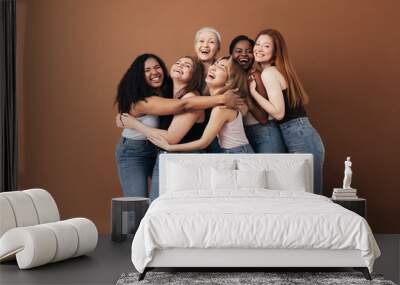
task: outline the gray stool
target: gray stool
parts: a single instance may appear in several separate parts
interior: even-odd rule
[[[122,197],[118,198],[112,198],[112,212],[111,210],[112,217],[112,233],[111,237],[112,241],[121,241],[125,240],[127,236],[134,236],[139,225],[141,220],[145,214],[149,206],[150,199],[141,197]]]

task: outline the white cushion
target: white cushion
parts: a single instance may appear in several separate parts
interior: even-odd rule
[[[310,173],[309,175],[310,170],[305,160],[276,160],[268,159],[270,160],[260,159],[238,159],[238,170],[266,170],[266,179],[267,183],[266,188],[274,190],[303,191],[311,191],[312,187],[312,181],[309,181]]]
[[[301,191],[306,191],[307,183],[305,173],[304,165],[300,164],[297,164],[296,167],[286,169],[285,171],[273,169],[267,171],[267,189],[278,190]]]
[[[205,161],[201,161],[196,163],[192,163],[189,161],[178,161],[168,162],[167,167],[168,174],[167,179],[167,191],[182,191],[194,189],[201,190],[211,190],[211,168],[220,169],[235,169],[235,160],[222,160],[217,163],[211,165]]]
[[[34,226],[13,228],[5,233],[0,239],[0,260],[6,260],[16,255],[17,262],[20,269],[26,269],[42,265],[51,262],[56,253],[57,247],[57,240],[52,230],[42,225],[38,225]]]
[[[237,186],[239,189],[242,188],[267,188],[267,181],[265,168],[261,170],[236,170],[237,180]]]
[[[74,227],[65,221],[60,221],[62,222],[58,222],[43,224],[43,226],[48,228],[52,231],[56,238],[57,242],[57,249],[53,258],[50,262],[55,262],[69,258],[74,256],[77,251],[78,247],[79,239],[78,234]]]
[[[76,218],[63,221],[26,227],[20,227],[14,228],[6,232],[0,239],[0,261],[7,260],[16,255],[17,262],[20,269],[26,269],[36,267],[51,262],[56,262],[65,259],[82,255],[91,251],[96,247],[98,239],[98,235],[96,227],[90,220],[83,218]]]
[[[22,191],[22,192],[29,195],[33,202],[39,219],[39,224],[55,222],[60,220],[59,212],[55,201],[48,191],[41,189],[30,189]]]
[[[7,231],[17,226],[13,210],[7,198],[3,197],[0,192],[0,237]]]
[[[34,205],[32,200],[29,195],[20,191],[12,191],[8,192],[4,192],[0,194],[7,199],[12,209],[15,216],[16,224],[18,227],[35,225],[39,223],[38,216]]]
[[[97,229],[95,225],[91,220],[84,218],[72,218],[74,219],[69,219],[62,222],[68,223],[74,227],[78,234],[79,240],[78,247],[73,257],[79,256],[90,252],[96,248],[98,240],[98,234]]]
[[[211,189],[214,190],[223,189],[233,191],[231,190],[236,190],[237,186],[236,179],[236,172],[235,170],[227,169],[217,169],[213,167],[211,169]]]
[[[211,179],[212,183],[211,188],[213,190],[228,190],[230,191],[239,190],[242,188],[267,188],[266,174],[266,170],[227,170],[211,168]]]

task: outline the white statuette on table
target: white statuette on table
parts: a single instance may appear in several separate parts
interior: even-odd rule
[[[341,188],[334,188],[333,194],[332,195],[332,199],[346,200],[357,199],[357,190],[351,187],[352,173],[352,163],[349,156],[346,160],[345,163],[345,168],[344,172],[343,187]]]
[[[344,181],[343,179],[343,189],[352,189],[351,185],[352,173],[352,168],[351,170],[352,162],[350,161],[350,157],[347,157],[346,161],[345,162]]]

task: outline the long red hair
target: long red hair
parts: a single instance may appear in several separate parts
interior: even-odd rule
[[[256,36],[256,42],[261,35],[267,35],[271,37],[273,42],[273,55],[271,61],[271,65],[275,66],[279,72],[283,75],[288,85],[288,98],[290,107],[294,108],[299,105],[304,105],[309,102],[309,98],[304,89],[298,76],[297,75],[289,58],[287,47],[286,43],[282,35],[279,31],[272,29],[265,29]]]

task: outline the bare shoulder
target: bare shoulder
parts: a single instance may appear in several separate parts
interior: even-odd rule
[[[230,109],[223,106],[217,106],[212,108],[211,114],[220,115],[224,115],[229,114]]]
[[[271,79],[276,79],[279,75],[283,76],[281,74],[275,66],[271,66],[266,68],[261,72],[261,76],[262,78]]]
[[[220,118],[226,120],[230,121],[234,119],[237,115],[237,111],[235,110],[230,109],[223,106],[217,106],[213,108],[211,114],[212,116]]]
[[[269,66],[271,67],[266,68],[262,71],[261,76],[262,80],[266,82],[274,82],[278,81],[282,89],[285,89],[287,85],[286,81],[284,77],[278,69],[274,66]]]

